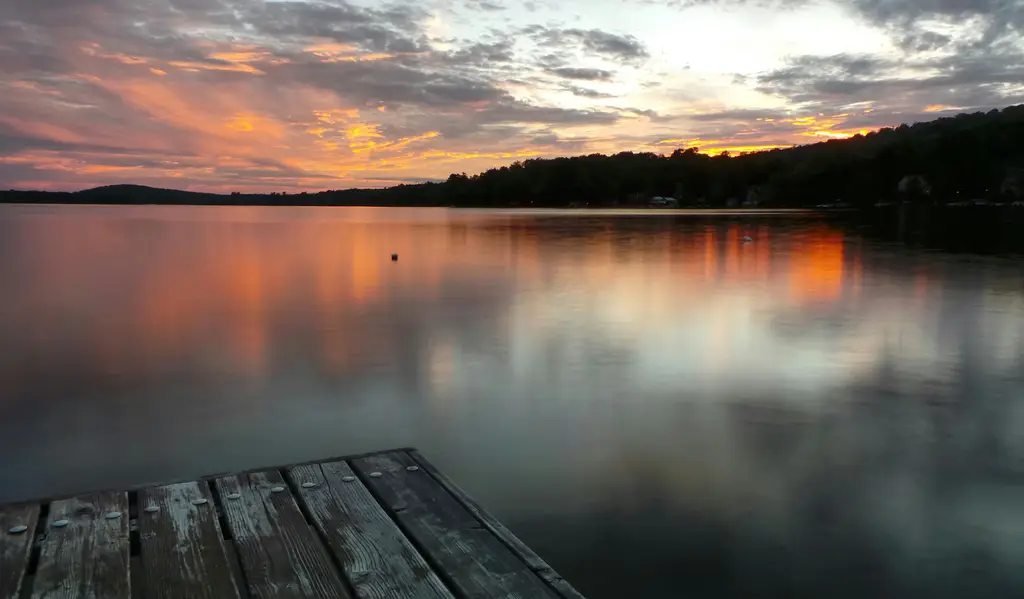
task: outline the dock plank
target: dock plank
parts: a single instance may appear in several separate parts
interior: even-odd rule
[[[125,492],[105,492],[52,502],[45,526],[45,538],[41,541],[39,564],[34,579],[31,597],[35,599],[78,599],[82,598],[127,599],[130,595],[129,555],[130,550],[128,500]],[[54,526],[55,522],[68,522],[63,526]]]
[[[499,521],[492,516],[453,481],[439,470],[416,449],[410,449],[407,454],[424,470],[432,476],[489,530],[494,534],[560,595],[565,599],[585,599],[568,581],[559,575],[556,571]]]
[[[238,586],[231,572],[213,499],[206,482],[188,482],[143,490],[139,494],[138,526],[140,539],[141,587],[146,599],[239,599]],[[158,511],[146,511],[155,507]]]
[[[452,595],[382,507],[344,461],[305,465],[292,468],[287,472],[315,525],[333,551],[359,599],[452,599]]]
[[[29,562],[33,542],[40,513],[40,505],[35,503],[21,504],[0,507],[0,599],[14,599],[19,596]],[[25,531],[13,533],[9,532],[12,528],[24,526]]]
[[[557,598],[554,590],[535,573],[520,557],[516,555],[478,519],[406,453],[389,453],[351,460],[353,467],[423,552],[460,596],[470,599],[497,599],[520,598],[524,599]]]
[[[334,564],[315,531],[310,527],[280,473],[275,471],[266,471],[218,478],[216,484],[251,595],[257,599],[272,598],[346,598],[350,596]]]

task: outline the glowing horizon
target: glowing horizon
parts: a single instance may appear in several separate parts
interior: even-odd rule
[[[836,0],[597,0],[557,3],[537,0],[515,4],[486,0],[398,1],[383,5],[365,0],[160,0],[141,5],[127,0],[56,0],[0,7],[0,187],[69,190],[122,183],[216,192],[313,191],[440,180],[455,172],[476,173],[520,159],[629,151],[661,153],[694,146],[709,154],[755,151],[843,138],[883,127],[1016,103],[1024,99],[1024,12],[997,0],[967,2],[954,10],[927,2]]]

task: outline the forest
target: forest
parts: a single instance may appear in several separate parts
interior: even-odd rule
[[[628,152],[521,161],[473,175],[454,173],[445,181],[372,189],[350,189],[297,194],[209,194],[126,185],[102,187],[72,193],[0,191],[0,202],[108,203],[117,204],[320,205],[504,207],[605,207],[643,205],[653,196],[674,198],[683,207],[869,207],[892,202],[918,202],[944,204],[1020,202],[1024,197],[1024,104],[999,110],[966,114],[875,131],[847,139],[745,154],[709,156],[694,148],[678,149],[670,155]]]

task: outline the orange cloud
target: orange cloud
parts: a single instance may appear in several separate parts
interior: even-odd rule
[[[634,136],[633,146],[666,153],[677,147],[698,147],[706,154],[754,152],[826,138],[844,138],[862,131],[843,127],[852,114],[773,116],[741,122],[718,123],[701,114],[716,135],[692,134],[671,136],[651,144],[642,141],[659,122],[654,119],[622,118],[641,114],[639,109],[614,109],[621,121],[607,124],[557,124],[559,107],[541,108],[540,115],[549,109],[554,124],[515,123],[518,105],[509,107],[501,100],[469,95],[438,113],[438,117],[482,119],[475,136],[444,137],[424,106],[369,97],[357,102],[331,89],[298,82],[284,87],[266,73],[266,65],[288,63],[271,48],[206,40],[194,46],[205,59],[167,60],[116,52],[95,42],[72,45],[76,70],[62,79],[82,83],[72,87],[57,81],[0,82],[27,104],[42,107],[34,118],[0,117],[0,121],[27,135],[69,145],[120,148],[116,152],[64,150],[21,151],[18,164],[58,173],[75,188],[94,183],[134,182],[225,191],[292,190],[392,184],[411,179],[446,178],[449,172],[477,172],[519,159],[599,151],[611,153],[623,150],[623,135]],[[300,51],[324,63],[374,62],[392,58],[394,54],[365,52],[353,45],[329,42],[308,44]],[[117,110],[131,117],[107,121],[102,98],[94,104],[75,96],[82,89],[97,89],[117,99]],[[253,77],[215,77],[216,72],[242,73]],[[485,123],[492,110],[499,119],[509,119]],[[94,112],[76,114],[69,105]],[[522,112],[524,119],[537,118],[528,110]]]
[[[242,72],[257,75],[264,75],[264,72],[250,65],[243,63],[238,63],[218,64],[197,62],[179,61],[170,61],[167,64],[189,72],[212,71]]]
[[[325,63],[338,62],[351,62],[374,61],[390,59],[395,58],[398,54],[389,53],[371,52],[361,52],[358,47],[350,44],[333,43],[333,42],[307,47],[303,49],[304,52],[315,56]]]

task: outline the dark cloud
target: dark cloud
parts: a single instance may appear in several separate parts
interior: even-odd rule
[[[930,30],[929,24],[936,21],[956,25],[971,24],[975,25],[974,39],[969,43],[973,48],[982,50],[1002,40],[1019,40],[1024,34],[1024,2],[1016,0],[851,0],[852,8],[872,23],[888,29],[901,47],[908,51],[926,51],[948,46],[952,40],[943,34]]]
[[[927,18],[946,17],[953,19],[960,19],[976,16],[1008,16],[1018,14],[1022,8],[1022,4],[1017,0],[853,0],[849,3],[859,12],[875,22],[883,24],[912,22]]]
[[[614,73],[606,70],[593,68],[562,67],[558,68],[549,69],[548,72],[557,76],[568,79],[591,81],[605,81],[609,80],[613,77]]]
[[[764,74],[757,78],[758,90],[783,97],[799,105],[823,107],[839,107],[860,102],[873,102],[879,106],[920,108],[929,105],[990,106],[1006,105],[1019,100],[1024,79],[1024,54],[1011,48],[1001,52],[991,48],[973,52],[965,48],[956,53],[936,58],[910,59],[885,59],[877,57],[848,55],[795,57],[784,67]]]
[[[625,64],[638,64],[644,62],[650,55],[645,45],[633,35],[622,35],[595,29],[563,28],[555,28],[538,25],[534,25],[523,28],[522,32],[528,35],[542,48],[560,48],[570,51],[580,51],[587,55],[594,55]]]
[[[619,35],[595,29],[590,30],[568,29],[563,32],[567,36],[574,37],[580,41],[587,50],[626,62],[633,62],[648,58],[649,54],[644,45],[636,38],[630,35]]]
[[[588,88],[579,87],[577,86],[569,85],[564,87],[565,90],[578,97],[593,99],[606,99],[615,97],[615,95],[602,92]]]
[[[531,142],[538,145],[551,145],[555,144],[559,141],[559,137],[556,134],[550,133],[535,136],[531,138]]]
[[[563,54],[547,53],[537,57],[537,63],[541,68],[550,69],[563,67],[568,65],[569,61],[567,56]]]
[[[795,9],[810,4],[812,0],[622,0],[623,3],[632,4],[636,3],[654,6],[663,6],[683,10],[692,8],[708,6],[719,7],[744,6],[752,6],[775,9]]]
[[[537,134],[530,138],[530,144],[536,146],[545,146],[550,147],[562,152],[568,152],[581,151],[586,145],[587,139],[566,139],[551,131],[545,131]]]
[[[495,63],[506,63],[515,60],[514,47],[514,41],[509,38],[495,42],[475,42],[465,47],[441,54],[444,58],[453,63],[465,65],[486,66],[491,66]]]
[[[506,10],[506,7],[497,2],[486,0],[463,0],[466,7],[472,10],[493,12]]]
[[[911,52],[916,53],[933,51],[942,49],[954,42],[951,36],[929,31],[909,31],[897,39],[897,45],[906,52]]]
[[[418,23],[426,14],[414,4],[383,9],[368,9],[349,5],[345,3],[313,3],[298,1],[280,1],[244,4],[236,8],[237,20],[258,32],[282,42],[291,39],[326,38],[342,43],[351,43],[375,52],[414,52],[426,50],[427,46]]]

